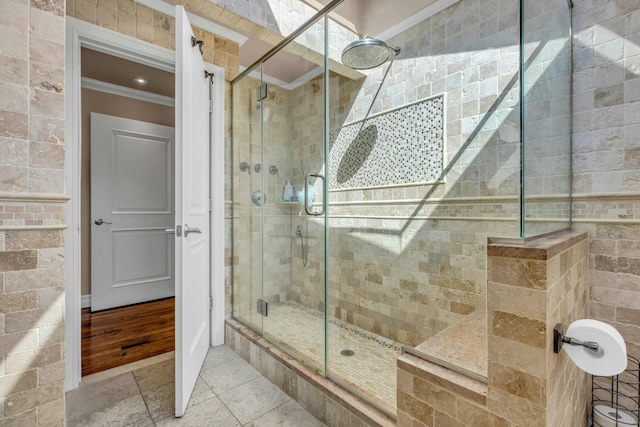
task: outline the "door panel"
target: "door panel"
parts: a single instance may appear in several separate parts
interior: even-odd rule
[[[112,246],[114,265],[118,265],[118,269],[114,269],[114,287],[130,286],[142,283],[148,283],[162,281],[172,278],[173,266],[173,244],[171,236],[167,235],[164,228],[139,228],[141,229],[114,230],[112,234]],[[145,263],[139,263],[135,254],[146,253]]]
[[[112,164],[112,174],[115,183],[113,207],[115,213],[145,214],[150,213],[171,213],[173,204],[172,195],[173,176],[165,172],[171,168],[172,154],[172,145],[170,140],[155,139],[149,136],[141,137],[135,134],[120,132],[114,132],[115,146],[114,162]]]
[[[173,162],[174,128],[101,114],[91,113],[91,261],[92,311],[139,303],[174,296],[173,255],[173,240],[163,232],[174,224],[173,195]]]
[[[176,235],[176,367],[175,414],[179,417],[183,415],[209,347],[210,339],[209,307],[210,287],[210,227],[209,208],[210,188],[209,153],[210,125],[209,100],[211,85],[210,79],[205,77],[205,65],[197,44],[192,46],[193,34],[183,6],[176,6],[176,225],[182,226],[182,236]]]

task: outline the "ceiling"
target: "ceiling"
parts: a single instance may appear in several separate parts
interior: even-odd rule
[[[174,97],[175,88],[174,79],[174,74],[154,68],[103,53],[88,49],[82,47],[81,54],[81,73],[82,77],[86,77],[105,82],[153,93],[170,97]],[[133,80],[138,77],[146,79],[148,84],[141,85]]]
[[[351,24],[353,29],[361,36],[369,35],[374,37],[382,33],[403,21],[411,17],[421,10],[433,4],[439,0],[402,0],[398,1],[380,0],[346,0],[332,12]],[[322,6],[327,4],[332,0],[301,0],[314,7],[313,3],[318,3]]]

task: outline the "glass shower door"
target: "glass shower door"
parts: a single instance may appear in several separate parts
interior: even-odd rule
[[[258,332],[262,332],[262,318],[256,310],[256,301],[262,298],[262,206],[257,198],[261,193],[261,174],[257,171],[261,162],[261,143],[260,112],[257,108],[255,93],[261,79],[248,76],[234,85],[232,93],[233,101],[232,121],[233,129],[233,265],[233,316]]]
[[[267,314],[263,318],[263,335],[294,356],[322,372],[325,364],[325,337],[324,316],[325,294],[325,263],[324,152],[325,121],[324,114],[324,22],[320,21],[301,34],[286,47],[265,61],[261,67],[262,84],[258,92],[262,134],[262,171],[260,175],[266,202],[262,208],[262,259],[263,299]]]

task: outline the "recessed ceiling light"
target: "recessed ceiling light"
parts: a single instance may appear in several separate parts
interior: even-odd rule
[[[143,85],[148,83],[148,81],[146,79],[139,77],[135,78],[134,77],[134,81],[139,84]]]

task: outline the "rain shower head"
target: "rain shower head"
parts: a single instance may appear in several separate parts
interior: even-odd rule
[[[400,48],[387,45],[384,41],[367,36],[362,39],[357,40],[346,46],[342,53],[342,63],[351,68],[359,70],[364,70],[374,68],[383,64],[388,60],[391,55],[395,56],[400,53]]]

